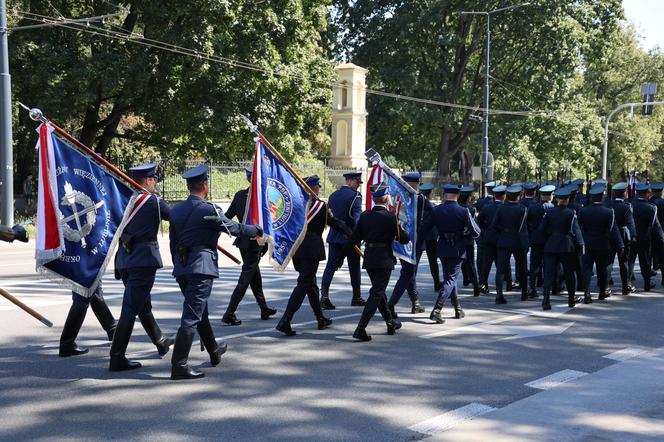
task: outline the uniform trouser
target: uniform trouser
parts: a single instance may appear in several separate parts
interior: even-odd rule
[[[400,275],[396,283],[389,301],[389,305],[393,306],[397,305],[405,290],[407,292],[412,303],[418,300],[416,281],[419,261],[423,252],[422,250],[418,250],[416,256],[416,264],[409,263],[401,259],[400,261],[401,265]]]
[[[586,289],[585,283],[585,279],[583,273],[583,255],[580,250],[576,253],[575,272],[577,284],[577,289],[582,291]]]
[[[125,287],[121,312],[120,320],[124,320],[128,319],[135,320],[136,316],[151,314],[151,299],[150,295],[154,282],[157,269],[152,267],[136,267],[129,269],[120,270],[121,278]]]
[[[477,267],[479,283],[487,286],[488,276],[486,281],[482,279],[483,269],[483,261],[485,252],[483,243],[477,242],[476,268]]]
[[[651,243],[650,239],[645,241],[637,241],[635,245],[630,250],[630,265],[633,273],[634,264],[637,256],[638,256],[641,273],[644,280],[644,287],[648,287],[650,285],[651,275]]]
[[[261,310],[265,310],[267,307],[262,285],[262,279],[259,265],[261,257],[261,250],[255,247],[251,249],[240,248],[243,263],[241,272],[236,286],[232,294],[226,311],[224,316],[234,314],[246,293],[248,287],[251,287],[254,296],[257,303]]]
[[[462,265],[462,271],[464,279],[464,282],[467,281],[471,283],[474,289],[479,285],[478,279],[479,279],[476,265],[475,256],[475,245],[474,241],[466,242],[466,258]]]
[[[497,255],[497,247],[495,244],[485,243],[483,247],[482,268],[480,270],[480,275],[479,280],[480,284],[484,285],[488,287],[488,279],[490,272],[492,264],[496,263]],[[504,275],[506,283],[511,286],[512,281],[511,274],[511,270]]]
[[[661,258],[664,246],[658,239],[653,238],[651,247],[652,253],[652,266],[653,270],[660,269],[661,265]]]
[[[372,286],[360,320],[358,324],[358,328],[366,328],[369,322],[374,315],[377,309],[379,310],[386,323],[392,322],[392,317],[387,305],[386,291],[392,271],[391,269],[366,269],[372,284]]]
[[[441,310],[448,297],[451,298],[452,304],[457,304],[458,300],[457,293],[457,278],[461,270],[463,259],[461,258],[453,258],[446,257],[441,258],[443,271],[443,277],[442,286],[437,298],[434,309]]]
[[[587,248],[583,257],[583,286],[586,293],[590,292],[591,283],[593,269],[593,265],[595,265],[597,270],[597,280],[600,294],[605,294],[608,281],[607,271],[610,252],[609,250],[589,250]]]
[[[426,244],[426,251],[429,264],[430,271],[434,282],[434,287],[439,288],[440,284],[440,277],[438,264],[437,249],[437,240],[427,240],[425,244]]]
[[[576,252],[566,253],[545,253],[544,254],[544,289],[543,289],[545,297],[550,295],[555,279],[557,278],[559,265],[562,264],[567,291],[569,296],[574,296],[576,287],[575,269],[577,256]]]
[[[506,275],[511,274],[510,257],[514,254],[516,267],[516,272],[521,288],[522,297],[527,296],[527,272],[526,255],[527,251],[524,249],[512,249],[499,247],[497,250],[495,282],[497,294],[502,296],[503,288],[503,283]]]
[[[87,312],[88,307],[91,307],[102,328],[106,331],[110,340],[112,337],[112,333],[116,326],[116,322],[103,297],[103,291],[100,286],[90,297],[85,297],[76,293],[72,292],[72,304],[60,338],[60,346],[66,346],[73,345],[83,323]]]
[[[180,276],[176,278],[184,298],[183,309],[180,328],[193,333],[194,329],[198,329],[200,334],[201,328],[206,329],[211,328],[208,315],[208,302],[211,292],[214,279],[208,275],[193,274],[193,275]]]
[[[530,265],[529,282],[529,286],[530,292],[535,293],[537,292],[537,278],[540,273],[542,269],[544,249],[544,245],[538,245],[532,244],[530,250]]]
[[[352,248],[348,253],[344,254],[344,244],[329,243],[329,254],[328,258],[321,282],[321,286],[325,289],[329,288],[333,277],[336,270],[335,267],[338,259],[341,263],[344,258],[347,259],[353,293],[353,298],[359,298],[361,295],[361,276],[360,257]]]
[[[316,259],[307,258],[303,259],[294,258],[293,262],[295,269],[299,273],[296,286],[293,290],[289,299],[284,316],[289,319],[298,311],[302,304],[305,297],[308,297],[310,305],[317,319],[323,317],[323,312],[320,304],[319,295],[319,291],[316,282],[316,275],[320,261]]]
[[[630,264],[630,252],[633,247],[627,243],[625,252],[622,256],[618,256],[618,263],[620,275],[623,291],[627,290],[627,288],[631,286],[631,276],[633,268]],[[607,263],[607,278],[611,277],[613,270],[613,264],[618,251],[612,250],[610,253]]]

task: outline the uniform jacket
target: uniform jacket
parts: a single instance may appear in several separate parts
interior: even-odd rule
[[[592,203],[580,210],[578,217],[579,224],[582,232],[585,245],[587,250],[593,250],[609,252],[612,248],[615,250],[619,250],[623,248],[623,242],[615,220],[615,215],[612,209],[608,208],[601,203]]]
[[[538,229],[546,238],[546,242],[544,248],[544,253],[576,253],[576,246],[580,247],[584,246],[584,240],[578,222],[575,211],[564,206],[555,206],[545,214]]]
[[[437,241],[438,235],[437,230],[434,228],[428,233],[426,237],[426,241]],[[431,207],[430,211],[428,212],[427,216],[430,216],[432,211],[435,206],[427,197],[427,200],[429,203]],[[474,208],[472,205],[473,209],[474,211]]]
[[[123,232],[115,259],[116,270],[122,270],[137,267],[161,268],[163,264],[160,254],[157,236],[161,219],[170,220],[170,206],[156,195],[151,195],[125,227]]]
[[[486,197],[479,198],[475,203],[475,209],[476,207],[478,214],[486,204],[493,203],[494,201],[494,197],[492,196],[484,196]]]
[[[494,217],[500,205],[505,204],[501,201],[494,201],[489,203],[484,204],[477,217],[477,223],[483,233],[482,234],[478,242],[485,244],[490,244],[497,245],[497,234],[491,227]]]
[[[294,259],[309,259],[319,261],[326,260],[325,248],[322,235],[326,226],[334,227],[343,233],[347,239],[352,233],[345,223],[332,216],[327,205],[328,204],[322,203],[323,204],[318,211],[308,223],[307,232],[302,242],[294,255]]]
[[[384,206],[376,205],[369,211],[363,212],[350,238],[347,242],[345,248],[350,249],[361,241],[367,243],[364,252],[363,269],[393,269],[396,262],[392,249],[392,244],[394,240],[398,241],[402,244],[407,244],[410,240],[408,232],[402,229],[398,222],[396,215],[389,212]]]
[[[637,238],[636,233],[636,229],[634,221],[632,204],[621,199],[612,199],[607,203],[607,207],[614,210],[616,224],[621,231],[623,241],[635,241]]]
[[[517,202],[506,202],[498,206],[490,228],[497,234],[497,239],[496,243],[498,247],[510,249],[528,249],[529,245],[527,225],[527,218],[528,210],[526,206]]]
[[[653,204],[657,207],[657,213],[660,224],[660,225],[664,226],[664,199],[658,196],[654,196],[650,198],[649,202]]]
[[[546,212],[547,212],[555,206],[550,202],[539,202],[531,204],[528,210],[527,225],[529,236],[529,241],[531,245],[542,246],[546,243],[546,238],[542,232],[538,228]]]
[[[520,204],[521,204],[530,209],[531,206],[539,203],[539,201],[534,197],[525,197],[520,200]]]
[[[339,189],[331,194],[329,198],[328,203],[334,217],[344,222],[352,230],[357,223],[362,212],[361,205],[361,194],[348,186],[344,185]],[[347,239],[342,232],[332,228],[328,234],[327,241],[329,243],[346,244]]]
[[[462,207],[455,201],[447,201],[435,207],[430,217],[425,222],[422,228],[423,235],[426,235],[431,228],[436,227],[439,233],[439,237],[437,245],[437,255],[441,258],[466,258],[466,243],[463,237],[470,236],[474,238],[479,237],[481,230],[473,218],[468,209]]]
[[[657,215],[657,207],[644,199],[637,199],[632,203],[633,209],[633,213],[636,229],[637,241],[648,241],[655,239],[664,242],[664,234]]]
[[[258,231],[255,226],[239,224],[227,218],[223,213],[221,209],[197,196],[191,195],[186,200],[178,204],[171,210],[170,219],[170,247],[174,265],[173,273],[176,277],[186,275],[197,274],[210,276],[214,278],[219,277],[217,246],[218,239],[222,231],[234,236],[244,235],[251,237],[256,236]],[[186,259],[182,261],[179,247],[187,248]],[[204,216],[220,216],[221,220],[205,220]]]
[[[465,203],[459,203],[460,206],[464,208],[468,209],[471,215],[474,220],[477,218],[477,210],[475,206],[471,204]],[[475,241],[473,237],[471,236],[467,236],[463,238],[467,245],[473,245]]]

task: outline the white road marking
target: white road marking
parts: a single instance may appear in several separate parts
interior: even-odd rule
[[[556,387],[562,384],[579,378],[588,374],[589,373],[573,370],[566,369],[525,384],[527,386],[542,390],[548,390]]]
[[[426,420],[414,425],[410,426],[409,430],[427,435],[431,435],[448,430],[458,425],[475,418],[476,417],[496,410],[496,408],[477,403],[472,403],[457,409]]]
[[[603,356],[604,358],[611,359],[617,361],[624,361],[630,359],[648,352],[648,350],[646,349],[635,347],[629,347],[619,350]]]

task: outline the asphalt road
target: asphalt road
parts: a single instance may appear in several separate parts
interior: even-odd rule
[[[448,322],[438,326],[427,319],[435,294],[425,258],[417,279],[426,314],[410,315],[407,295],[398,310],[405,326],[394,336],[388,336],[379,315],[368,326],[374,341],[360,344],[351,338],[362,309],[349,307],[351,294],[347,269],[343,268],[336,274],[330,294],[338,309],[329,313],[335,324],[325,331],[316,330],[315,319],[306,301],[294,319],[295,337],[288,338],[273,330],[279,318],[262,322],[250,291],[237,311],[244,324],[237,327],[222,326],[220,320],[241,269],[223,258],[221,278],[215,284],[210,304],[211,318],[218,338],[226,341],[230,348],[219,367],[211,367],[206,355],[194,345],[190,362],[207,374],[201,381],[170,382],[170,354],[161,360],[138,322],[127,352],[144,366],[133,372],[111,373],[107,371],[109,344],[90,310],[77,342],[92,349],[89,354],[70,358],[57,357],[59,335],[70,304],[70,292],[34,274],[33,244],[0,244],[0,286],[41,312],[55,324],[50,330],[0,298],[0,440],[79,440],[102,439],[161,440],[289,440],[400,441],[425,439],[458,440],[664,440],[663,314],[664,292],[659,284],[654,293],[619,296],[568,310],[565,297],[555,297],[553,311],[542,313],[539,301],[520,302],[518,292],[508,293],[508,305],[496,306],[491,295],[474,298],[469,287],[461,290],[466,319],[454,320],[451,307],[443,310]],[[171,274],[170,258],[165,255],[166,267],[158,272],[152,301],[155,315],[165,333],[176,333],[183,299]],[[292,269],[279,274],[264,261],[261,268],[268,303],[282,313],[297,276]],[[107,303],[117,317],[120,311],[122,287],[108,271],[103,283]],[[396,268],[390,290],[399,274]]]

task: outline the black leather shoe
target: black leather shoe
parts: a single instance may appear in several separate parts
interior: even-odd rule
[[[109,366],[109,371],[115,372],[118,371],[123,371],[137,369],[143,365],[140,362],[128,360],[125,356],[111,356]]]
[[[550,303],[548,302],[543,302],[542,305],[542,309],[546,311],[551,309],[552,308]]]
[[[609,292],[605,293],[600,293],[598,297],[599,300],[604,300],[610,297],[611,295],[611,293],[607,293]]]
[[[390,322],[389,322],[385,325],[387,325],[387,335],[395,335],[396,331],[396,329],[392,323]]]
[[[475,297],[479,297],[480,295],[480,290],[479,286],[475,286],[473,289],[473,296]]]
[[[212,366],[217,366],[221,361],[221,357],[227,350],[227,345],[225,342],[221,342],[223,343],[218,344],[217,348],[212,352],[210,354],[210,361]]]
[[[81,348],[75,344],[68,346],[60,346],[59,351],[59,357],[65,357],[76,356],[86,354],[90,351],[86,348]]]
[[[283,333],[287,336],[294,336],[296,335],[296,331],[292,330],[290,322],[291,321],[287,321],[282,318],[282,319],[277,325],[275,328],[279,331]]]
[[[397,319],[392,319],[392,321],[391,322],[395,329],[396,330],[400,330],[398,329],[402,328],[402,323]]]
[[[357,328],[353,334],[353,338],[354,338],[362,342],[367,342],[372,340],[371,336],[367,334],[365,329],[363,328]]]
[[[331,302],[329,297],[322,297],[320,303],[321,301],[321,307],[325,310],[332,310],[336,309],[336,306]]]
[[[157,348],[159,355],[162,356],[166,355],[169,351],[170,346],[172,346],[174,342],[174,339],[167,337],[162,337],[162,339],[155,344]]]
[[[261,310],[261,320],[266,320],[271,319],[269,318],[277,313],[277,310],[272,308],[267,307],[267,308]]]
[[[318,330],[323,330],[330,326],[332,324],[332,320],[326,317],[323,316],[317,319],[317,326]]]
[[[593,302],[590,294],[586,294],[584,297],[583,302],[585,304],[591,304]]]
[[[507,290],[505,291],[520,291],[521,289],[521,288],[520,284],[508,284],[507,286]]]
[[[455,318],[457,319],[461,319],[465,317],[465,313],[463,309],[459,306],[460,307],[455,307]]]
[[[425,309],[420,305],[419,301],[416,301],[412,303],[411,314],[421,313],[425,312]]]
[[[172,365],[171,380],[176,380],[197,379],[202,378],[206,375],[202,372],[198,371],[191,368],[187,365],[182,366],[178,365]]]
[[[495,304],[499,305],[503,304],[507,304],[507,301],[503,295],[497,295],[495,299]]]
[[[364,306],[366,303],[364,299],[360,297],[358,297],[352,299],[351,306]]]
[[[430,320],[434,321],[436,323],[441,324],[445,323],[445,319],[441,316],[441,311],[437,309],[433,309],[430,315]]]
[[[235,314],[230,314],[228,315],[224,315],[222,318],[222,322],[224,325],[231,326],[238,326],[242,324],[242,320],[238,319]]]
[[[575,296],[571,298],[568,298],[568,307],[572,308],[573,307],[580,302],[581,302],[581,298],[576,296]]]
[[[656,287],[656,284],[655,284],[651,282],[649,283],[647,283],[644,287],[644,292],[648,292],[652,290],[652,289]]]
[[[489,293],[489,289],[487,285],[482,284],[482,285],[479,286],[479,289],[480,293],[487,294]]]

